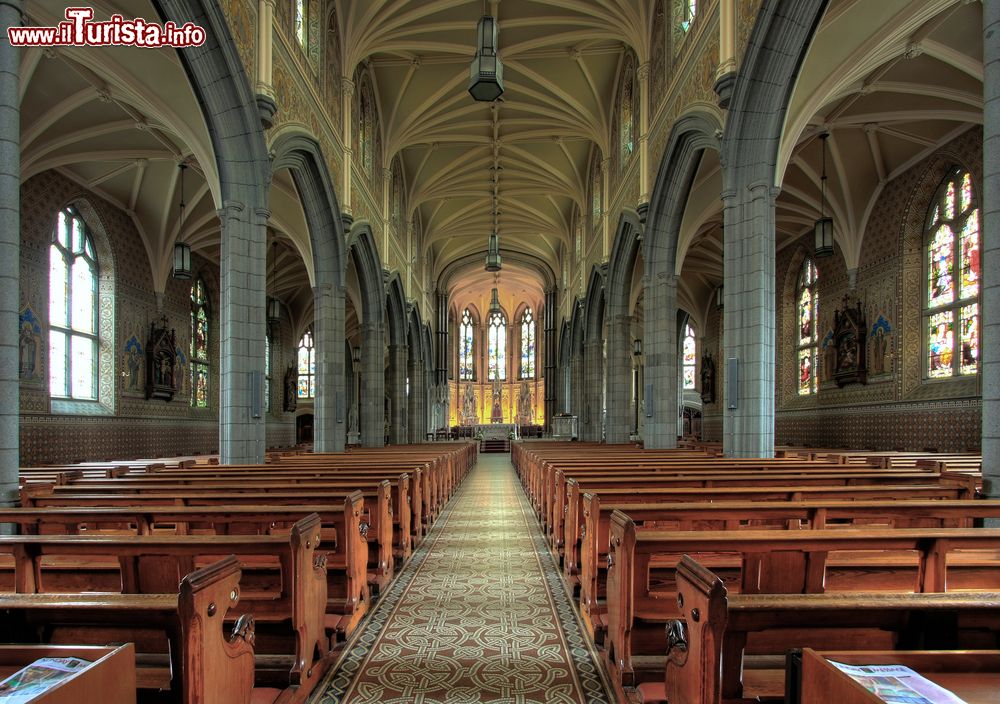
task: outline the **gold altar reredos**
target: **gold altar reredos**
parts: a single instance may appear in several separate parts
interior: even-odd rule
[[[485,424],[492,422],[493,382],[460,382],[450,381],[449,386],[449,425],[454,426],[458,425]],[[530,399],[531,419],[527,424],[543,424],[545,387],[544,379],[531,379],[527,380],[509,379],[500,383],[501,391],[501,409],[504,423],[525,423],[519,419],[518,411],[522,385],[527,384],[531,395]],[[463,422],[463,399],[468,386],[472,387],[474,397],[476,418],[475,423]]]

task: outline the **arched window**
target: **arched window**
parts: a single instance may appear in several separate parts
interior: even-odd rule
[[[199,277],[192,286],[190,295],[191,303],[191,335],[190,354],[191,386],[192,390],[191,405],[197,408],[207,408],[209,404],[209,355],[210,309],[206,286],[203,280]]]
[[[634,151],[634,122],[633,99],[633,70],[631,60],[626,67],[620,97],[619,127],[620,161],[623,167]]]
[[[692,390],[696,388],[696,373],[697,361],[696,352],[697,348],[695,330],[689,322],[685,327],[685,333],[682,344],[682,352],[683,358],[682,362],[683,374],[683,389],[688,390]]]
[[[980,234],[979,213],[973,193],[970,173],[956,167],[943,183],[930,209],[927,232],[927,295],[925,311],[927,338],[927,377],[938,378],[976,374],[979,369]]]
[[[488,330],[488,381],[506,380],[506,331],[507,323],[503,313],[495,312],[490,316]]]
[[[294,22],[294,29],[296,38],[301,47],[305,50],[308,46],[308,29],[307,6],[306,0],[295,0],[294,7],[295,11]]]
[[[373,141],[374,137],[374,104],[366,83],[363,83],[359,92],[358,129],[358,136],[359,162],[365,174],[371,177],[372,169],[374,145]]]
[[[271,360],[272,349],[271,334],[268,332],[265,337],[265,368],[264,389],[265,409],[266,413],[271,411]]]
[[[805,396],[817,392],[818,357],[818,274],[815,265],[808,257],[803,263],[798,282],[796,299],[798,328],[797,337],[798,383],[798,393]]]
[[[536,353],[535,342],[535,322],[531,308],[527,307],[522,315],[520,329],[521,335],[520,378],[525,379],[535,379],[535,374]]]
[[[74,208],[68,207],[59,212],[50,247],[49,294],[49,386],[52,397],[86,400],[98,400],[98,340],[98,265],[92,239],[83,220]]]
[[[680,19],[679,23],[680,29],[684,32],[689,31],[697,14],[698,6],[697,0],[680,0]]]
[[[315,356],[312,329],[307,329],[301,337],[298,347],[298,387],[297,394],[299,399],[315,399]]]
[[[475,379],[474,349],[474,328],[472,315],[467,307],[463,312],[459,333],[459,379],[463,381],[470,381]]]

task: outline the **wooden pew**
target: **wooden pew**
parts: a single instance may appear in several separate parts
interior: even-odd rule
[[[834,667],[830,661],[857,666],[880,665],[899,665],[907,667],[955,694],[968,704],[993,704],[1000,689],[1000,651],[877,651],[865,650],[821,651],[805,648],[791,651],[786,660],[786,682],[785,701],[789,704],[806,704],[817,701],[835,701],[839,704],[882,704],[884,700],[866,690],[844,673]]]
[[[936,527],[972,528],[975,519],[1000,518],[1000,500],[872,501],[861,500],[847,501],[816,499],[796,501],[728,501],[708,503],[647,502],[604,504],[599,494],[584,494],[583,527],[581,534],[579,573],[580,609],[595,641],[601,642],[604,628],[605,605],[599,601],[603,591],[610,531],[611,517],[616,510],[626,513],[640,531],[647,529],[678,531],[685,530],[709,530],[812,529],[881,526],[900,528]]]
[[[608,563],[606,656],[612,681],[621,686],[632,686],[648,676],[634,668],[633,655],[650,654],[663,650],[662,635],[654,625],[676,617],[676,566],[682,554],[698,555],[734,589],[747,594],[817,594],[830,591],[944,592],[951,576],[952,588],[979,589],[1000,583],[1000,529],[825,529],[790,531],[756,530],[722,531],[637,531],[632,519],[618,511],[612,515]]]
[[[29,536],[0,536],[0,555],[9,555],[15,594],[33,595],[57,592],[102,591],[124,594],[172,594],[181,578],[200,565],[231,553],[238,556],[243,566],[243,601],[237,612],[248,613],[251,609],[258,624],[265,626],[274,651],[286,658],[275,662],[273,676],[285,686],[312,688],[332,661],[328,632],[356,625],[361,615],[328,612],[326,555],[317,552],[320,542],[320,518],[313,513],[293,526],[288,536],[200,536],[153,535],[139,536],[69,536],[51,535]]]
[[[57,639],[78,640],[89,635],[99,645],[131,632],[137,633],[133,638],[141,642],[150,641],[149,633],[159,634],[153,640],[162,646],[156,653],[170,653],[160,667],[139,667],[135,676],[140,689],[169,690],[182,703],[257,704],[300,700],[296,692],[254,687],[254,618],[248,614],[241,616],[228,639],[224,632],[224,623],[239,602],[241,570],[235,557],[229,557],[185,576],[180,583],[179,593],[150,595],[120,594],[0,594],[0,610],[4,615],[4,637],[27,641],[45,631]]]
[[[660,699],[653,688],[646,686],[643,702],[665,701],[692,704],[714,704],[759,701],[758,697],[782,697],[784,690],[784,670],[756,672],[746,667],[748,655],[783,655],[791,647],[824,647],[828,644],[856,644],[863,648],[933,648],[955,642],[959,648],[990,642],[995,648],[1000,630],[1000,592],[979,592],[936,594],[898,594],[876,593],[834,594],[728,594],[722,579],[687,555],[678,566],[677,617],[666,625],[666,670]]]
[[[376,589],[385,589],[395,573],[394,534],[401,537],[409,532],[405,526],[408,515],[404,510],[396,524],[404,526],[394,533],[391,485],[384,479],[367,491],[359,491],[350,487],[359,482],[304,484],[302,490],[291,490],[280,482],[249,482],[235,480],[231,482],[215,481],[182,485],[159,485],[146,490],[141,486],[126,486],[115,492],[115,486],[52,487],[40,486],[22,492],[22,504],[31,507],[175,505],[194,506],[247,506],[277,504],[301,505],[316,500],[328,505],[350,499],[353,505],[359,495],[367,511],[360,521],[364,538],[375,546],[375,550],[363,552],[370,565],[369,580]],[[404,485],[398,492],[405,493],[405,480],[399,479]],[[356,533],[352,526],[350,534]]]

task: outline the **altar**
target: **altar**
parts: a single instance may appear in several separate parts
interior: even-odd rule
[[[475,430],[474,435],[478,437],[481,433],[483,440],[506,440],[512,432],[514,435],[514,439],[518,439],[517,430],[518,426],[516,424],[502,423],[492,423],[490,424],[478,424],[474,426]]]

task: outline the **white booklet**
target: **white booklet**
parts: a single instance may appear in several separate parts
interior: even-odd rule
[[[21,704],[29,702],[38,697],[54,686],[91,664],[89,661],[74,657],[54,658],[56,657],[40,658],[0,682],[0,704]]]
[[[836,667],[847,674],[864,687],[888,704],[967,704],[962,699],[907,667],[899,665],[861,665],[853,666],[830,661]]]

